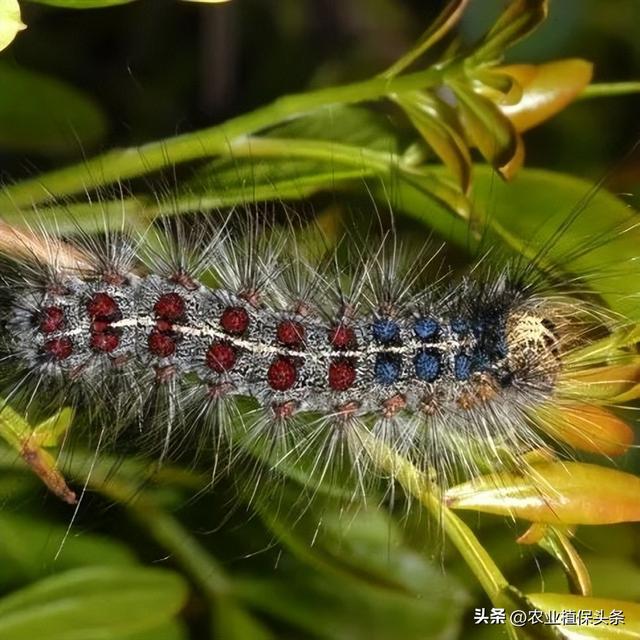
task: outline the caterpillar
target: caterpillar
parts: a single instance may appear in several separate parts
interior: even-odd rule
[[[237,226],[232,215],[216,227],[205,213],[191,234],[185,225],[163,221],[140,234],[106,231],[101,239],[81,233],[62,240],[34,227],[10,243],[21,258],[7,263],[2,282],[2,360],[5,372],[5,400],[28,416],[46,414],[70,403],[101,433],[100,442],[130,441],[132,433],[144,453],[157,451],[162,459],[175,450],[194,450],[206,440],[216,462],[223,450],[267,451],[271,469],[300,466],[319,483],[344,471],[360,494],[366,495],[365,483],[379,479],[363,436],[372,435],[392,452],[409,459],[444,485],[487,469],[522,466],[523,454],[580,439],[583,449],[611,453],[629,446],[633,432],[618,419],[614,435],[598,432],[602,403],[588,398],[592,386],[567,382],[601,363],[603,356],[575,357],[623,325],[621,319],[584,295],[578,283],[565,291],[542,267],[545,249],[527,264],[517,259],[494,260],[491,269],[478,262],[461,274],[435,269],[439,248],[431,243],[414,255],[388,232],[374,249],[347,250],[347,260],[339,258],[340,247],[314,263],[297,244],[292,228],[255,222]],[[568,438],[557,428],[558,408],[572,415]]]

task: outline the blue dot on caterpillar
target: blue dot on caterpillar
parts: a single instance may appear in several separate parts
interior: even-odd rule
[[[384,344],[389,344],[398,340],[400,335],[400,328],[398,323],[389,318],[383,317],[379,318],[376,318],[372,324],[371,332],[375,340]]]
[[[433,349],[422,349],[416,353],[414,360],[414,364],[416,375],[419,379],[428,382],[434,382],[441,375],[442,363],[441,353]]]
[[[391,385],[395,383],[400,376],[401,370],[401,358],[393,354],[387,354],[381,353],[376,356],[375,369],[375,378],[377,382],[383,385]]]
[[[435,319],[427,317],[420,317],[415,320],[414,329],[416,336],[425,341],[436,337],[440,329],[438,322]]]

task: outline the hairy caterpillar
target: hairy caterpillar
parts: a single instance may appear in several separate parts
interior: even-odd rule
[[[101,240],[82,234],[65,242],[36,229],[19,235],[14,247],[23,257],[5,267],[2,291],[3,362],[8,373],[5,400],[29,416],[72,404],[100,434],[100,444],[137,434],[143,452],[159,450],[162,458],[175,449],[193,450],[205,440],[213,447],[212,461],[225,449],[266,453],[270,467],[300,466],[318,483],[341,473],[352,479],[357,493],[380,474],[372,468],[368,435],[433,474],[442,485],[487,469],[522,466],[522,454],[548,446],[548,440],[581,444],[585,449],[613,454],[629,445],[632,431],[589,399],[590,386],[566,383],[583,370],[599,365],[599,356],[575,357],[598,339],[619,327],[622,320],[582,295],[578,286],[566,291],[543,269],[544,247],[529,264],[508,260],[500,267],[476,264],[463,274],[439,274],[432,263],[438,251],[428,247],[413,257],[388,233],[376,249],[350,250],[347,261],[330,252],[317,265],[303,254],[290,227],[281,234],[266,224],[233,225],[233,216],[216,227],[204,216],[191,234],[183,224],[160,223],[141,235],[107,232]],[[557,426],[558,409],[571,415],[568,439]],[[601,420],[615,421],[614,435],[598,431]]]

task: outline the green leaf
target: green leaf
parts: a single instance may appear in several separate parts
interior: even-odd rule
[[[386,77],[391,77],[401,72],[409,66],[444,37],[460,20],[468,4],[468,0],[450,0],[450,2],[434,20],[425,31],[418,39],[411,49],[398,60],[388,69],[382,74]]]
[[[193,180],[186,185],[186,192],[194,195],[192,201],[184,203],[184,208],[192,210],[200,200],[205,207],[221,207],[256,201],[302,199],[322,189],[333,188],[348,180],[359,179],[382,172],[388,172],[399,146],[396,134],[385,118],[368,109],[339,105],[320,109],[307,116],[270,128],[267,136],[252,138],[231,147],[229,157],[213,161],[197,172]]]
[[[0,67],[0,148],[26,153],[38,153],[46,155],[77,153],[79,149],[92,147],[104,137],[107,127],[105,116],[94,101],[76,89],[62,82],[39,73],[2,63]]]
[[[536,28],[546,18],[548,10],[548,0],[513,0],[499,17],[473,53],[465,62],[470,68],[482,62],[489,62],[500,60],[506,50],[525,37]]]
[[[399,151],[398,131],[388,117],[373,110],[362,107],[346,105],[332,105],[315,111],[304,116],[268,129],[266,133],[267,137],[313,139],[331,141],[343,144],[349,144],[389,153]]]
[[[582,278],[578,286],[586,285],[600,296],[608,306],[631,320],[640,320],[640,306],[637,295],[637,284],[640,279],[640,262],[637,258],[640,241],[640,230],[637,226],[637,213],[628,205],[601,187],[596,187],[590,182],[562,173],[538,169],[523,169],[510,184],[497,180],[490,168],[479,165],[474,167],[474,203],[478,212],[501,238],[517,252],[530,259],[543,249],[545,261],[554,265],[557,273],[567,273],[567,282],[573,274]],[[557,232],[570,218],[573,222],[559,234]]]
[[[425,192],[425,188],[417,181],[411,182],[404,180],[397,180],[391,184],[382,184],[373,180],[370,191],[375,200],[387,207],[391,207],[397,214],[409,216],[425,227],[423,239],[428,238],[431,229],[437,232],[451,243],[456,245],[464,251],[468,251],[473,245],[473,233],[469,228],[468,222],[469,214],[464,207],[464,202],[460,198],[459,203],[464,214],[453,216],[451,207],[447,207],[442,201],[435,200]],[[448,170],[440,167],[430,169],[430,173],[436,178],[448,176]],[[465,199],[468,207],[470,202]]]
[[[67,536],[67,526],[59,526],[46,519],[25,515],[17,515],[4,510],[0,515],[0,562],[2,569],[0,576],[0,584],[13,584],[25,582],[47,574],[53,571],[58,572],[86,565],[130,565],[135,562],[135,558],[130,550],[115,540],[85,532],[80,535]],[[55,557],[62,543],[60,554]]]
[[[553,625],[559,637],[569,640],[586,640],[590,638],[597,640],[637,640],[640,636],[640,604],[623,601],[554,593],[536,593],[527,595],[527,599],[537,608],[547,613],[557,615],[564,610],[589,612],[595,616],[599,610],[607,619],[613,610],[621,611],[624,620],[618,624],[605,623],[595,624],[567,624]]]
[[[100,199],[89,202],[73,202],[58,204],[51,206],[43,205],[38,208],[38,225],[49,235],[71,237],[78,234],[81,229],[83,234],[99,234],[109,230],[134,230],[143,231],[147,229],[149,222],[146,218],[146,208],[150,203],[146,197],[127,197],[115,200]],[[3,212],[2,223],[21,229],[25,228],[25,210],[14,208],[9,208]]]
[[[576,462],[552,462],[533,466],[524,473],[514,473],[500,472],[477,477],[447,490],[444,500],[450,508],[472,510],[525,519],[530,521],[564,525],[579,524],[593,525],[640,521],[640,477],[609,468]]]
[[[400,104],[415,127],[422,137],[435,153],[450,170],[461,186],[462,191],[466,193],[470,185],[471,173],[471,159],[469,149],[463,137],[456,127],[450,125],[451,114],[447,112],[447,106],[434,97],[427,93],[414,92],[397,97],[396,101]],[[454,111],[449,106],[448,111]]]
[[[356,184],[361,187],[363,178],[371,177],[392,187],[400,180],[415,186],[434,202],[442,203],[461,217],[468,217],[469,202],[458,186],[447,176],[443,176],[427,167],[415,167],[402,163],[396,154],[372,150],[368,148],[319,140],[258,137],[244,140],[234,146],[232,151],[243,156],[215,161],[198,173],[195,179],[184,187],[180,198],[174,198],[161,205],[163,212],[170,214],[251,203],[266,200],[300,199],[322,190],[335,191],[349,181],[358,180]]]
[[[31,640],[42,637],[45,629],[47,640],[119,640],[126,635],[156,627],[171,620],[184,605],[187,595],[187,585],[177,574],[161,569],[91,567],[69,571],[40,581],[0,600],[0,636],[5,640]]]
[[[189,635],[187,630],[184,625],[177,621],[172,621],[170,623],[151,629],[119,637],[118,640],[189,640]]]
[[[304,504],[298,488],[289,484],[281,488],[280,500],[274,502],[268,494],[258,494],[255,500],[255,507],[267,525],[277,537],[304,564],[326,573],[364,581],[390,593],[398,593],[427,600],[436,593],[456,606],[466,602],[466,594],[452,576],[445,576],[419,552],[407,543],[403,531],[384,511],[373,508],[352,507],[343,499],[317,494],[310,505]],[[372,491],[371,500],[376,499]]]
[[[303,160],[245,158],[236,160],[225,159],[212,162],[187,185],[187,193],[192,198],[182,202],[180,206],[189,209],[225,207],[262,201],[293,200],[303,199],[321,190],[338,186],[342,182],[361,178],[372,175],[373,171],[364,167],[360,168],[340,167],[334,163]]]
[[[327,574],[298,570],[282,579],[258,578],[240,581],[238,585],[238,592],[243,599],[267,614],[279,618],[317,638],[332,640],[423,640],[427,638],[457,637],[462,609],[435,589],[427,598],[419,598],[407,593],[389,591],[367,582]]]
[[[226,598],[221,598],[216,604],[215,613],[213,622],[214,626],[215,637],[227,640],[272,640],[273,636],[265,627],[261,625],[246,611],[235,602]]]
[[[462,82],[451,82],[450,86],[458,100],[458,105],[463,118],[463,124],[470,138],[486,160],[506,178],[510,178],[519,167],[522,161],[518,156],[522,154],[516,131],[508,119],[493,102],[477,94]],[[519,160],[514,168],[510,166],[514,159]]]
[[[17,0],[0,0],[0,51],[6,48],[14,39],[18,32],[26,28],[21,19],[20,8]]]

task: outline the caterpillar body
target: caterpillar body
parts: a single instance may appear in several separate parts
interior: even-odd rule
[[[14,373],[6,398],[28,413],[53,395],[52,405],[89,405],[90,421],[99,423],[107,439],[137,430],[148,449],[153,438],[165,456],[177,439],[203,441],[211,424],[215,443],[233,439],[228,422],[240,422],[249,442],[262,441],[272,453],[271,465],[312,458],[311,469],[323,478],[337,461],[356,473],[360,487],[369,473],[369,453],[361,438],[367,432],[446,482],[461,472],[465,475],[519,460],[522,453],[541,447],[558,433],[543,418],[547,407],[574,404],[581,396],[564,384],[572,354],[589,343],[591,333],[613,322],[602,309],[548,287],[532,265],[506,267],[495,273],[475,267],[465,275],[428,282],[423,273],[434,257],[423,253],[412,261],[392,238],[359,262],[348,277],[342,267],[318,268],[281,242],[262,242],[266,229],[256,224],[239,240],[236,229],[222,225],[194,258],[181,230],[166,251],[168,226],[153,250],[139,250],[149,239],[107,234],[106,244],[66,242],[38,233],[29,236],[27,258],[5,274],[3,292],[3,351]],[[48,259],[38,257],[32,246],[47,247]],[[236,400],[250,400],[250,410],[239,411]]]

